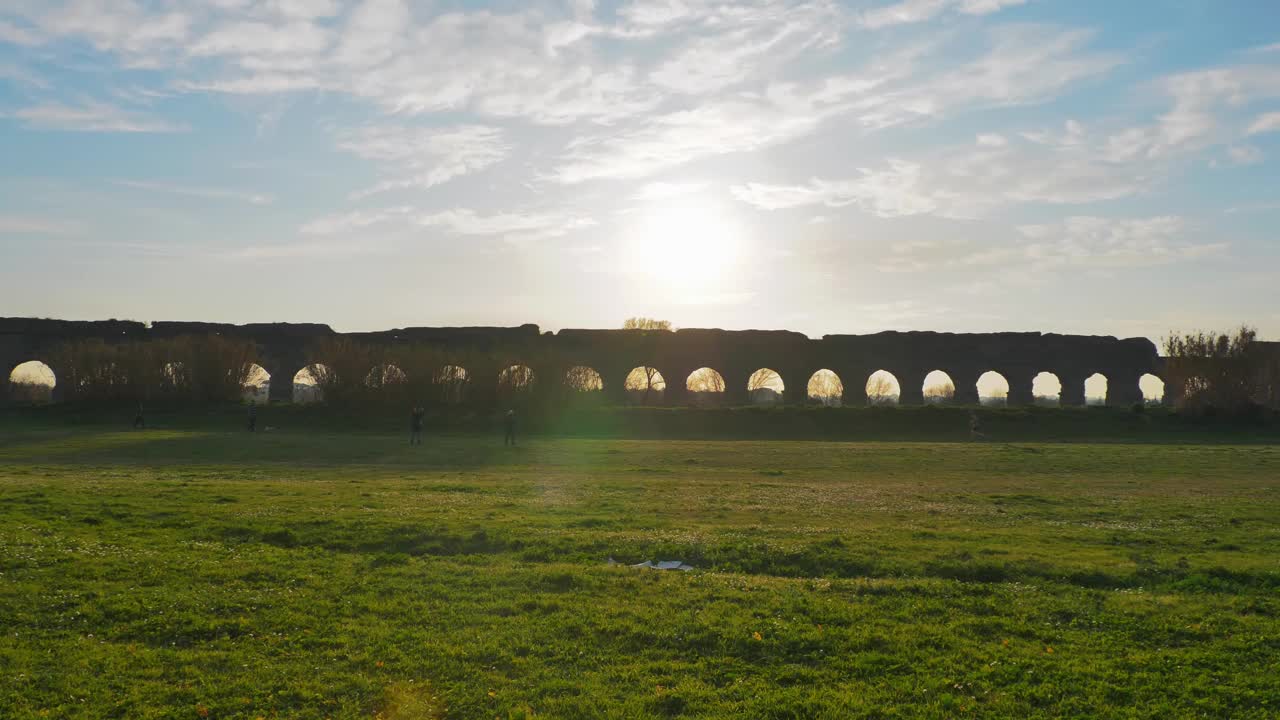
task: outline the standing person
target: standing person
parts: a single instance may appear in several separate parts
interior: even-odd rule
[[[133,423],[134,429],[145,429],[145,425],[144,412],[142,403],[139,403],[137,409]]]
[[[411,445],[422,445],[422,437],[425,415],[425,409],[421,407],[414,407],[411,412]]]
[[[516,446],[516,414],[513,408],[507,412],[504,418],[504,446]]]
[[[976,441],[984,439],[985,435],[983,434],[977,412],[972,410],[970,413],[970,437],[972,441]]]
[[[257,412],[256,403],[251,402],[248,411],[248,431],[251,433],[256,432]]]

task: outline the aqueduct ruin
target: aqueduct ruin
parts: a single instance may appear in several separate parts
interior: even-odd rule
[[[1028,333],[961,334],[926,332],[885,332],[868,335],[829,335],[819,339],[788,331],[734,331],[690,329],[676,331],[570,330],[543,333],[535,324],[516,327],[420,328],[341,334],[322,324],[217,324],[190,322],[74,321],[10,318],[0,320],[0,364],[5,398],[9,398],[10,370],[27,361],[49,362],[59,344],[81,340],[121,343],[211,334],[251,341],[257,346],[258,362],[271,376],[269,398],[287,402],[292,396],[295,375],[313,363],[325,363],[315,354],[323,339],[342,338],[384,348],[393,359],[397,348],[430,347],[489,358],[490,367],[468,367],[465,372],[482,396],[507,367],[528,364],[537,378],[564,378],[570,369],[589,368],[598,373],[606,399],[621,403],[625,397],[625,379],[637,366],[655,368],[668,380],[663,404],[680,405],[690,400],[683,379],[700,368],[713,368],[723,378],[726,404],[748,404],[750,377],[763,367],[773,369],[782,380],[787,404],[805,404],[809,379],[824,369],[843,379],[843,405],[867,404],[864,379],[881,370],[893,374],[900,386],[899,404],[923,405],[925,377],[936,371],[944,371],[954,384],[956,404],[978,404],[978,378],[992,370],[1008,380],[1008,405],[1032,405],[1037,375],[1051,372],[1061,383],[1060,403],[1066,407],[1086,404],[1086,380],[1095,374],[1106,377],[1106,404],[1125,407],[1144,400],[1139,381],[1146,374],[1162,377],[1163,362],[1149,339]],[[60,371],[55,364],[49,366],[56,379]]]

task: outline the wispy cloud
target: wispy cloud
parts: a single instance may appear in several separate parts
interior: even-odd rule
[[[33,235],[70,235],[82,232],[83,226],[78,222],[55,218],[11,215],[0,214],[0,234]]]
[[[180,124],[124,110],[115,106],[94,101],[87,101],[78,105],[51,103],[23,108],[6,114],[5,116],[20,120],[27,128],[56,131],[114,133],[169,133],[186,132],[189,128]]]
[[[162,193],[214,200],[230,200],[243,202],[255,205],[268,205],[274,203],[274,198],[269,194],[219,188],[193,187],[152,181],[114,180],[113,184],[122,187],[145,191],[151,193]]]
[[[930,20],[950,10],[970,15],[986,15],[1007,8],[1025,4],[1028,0],[903,0],[895,4],[882,6],[863,12],[859,18],[860,24],[869,29],[879,29],[895,25],[912,24]]]
[[[496,236],[512,242],[529,242],[564,236],[572,232],[596,225],[596,221],[585,216],[554,212],[501,213],[485,215],[469,209],[454,209],[417,218],[416,223],[425,226],[439,226],[461,235]]]
[[[501,130],[491,127],[471,125],[443,128],[417,128],[401,126],[369,126],[339,134],[338,147],[359,157],[379,163],[395,176],[354,195],[354,200],[385,192],[412,188],[427,189],[461,176],[482,170],[498,163],[507,157],[510,150]]]

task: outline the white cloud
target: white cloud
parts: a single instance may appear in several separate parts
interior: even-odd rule
[[[40,39],[33,30],[26,29],[0,19],[0,43],[7,43],[22,46],[33,46],[40,43]]]
[[[21,121],[31,129],[81,132],[128,133],[163,133],[186,132],[188,128],[165,120],[149,117],[100,102],[88,100],[79,105],[52,103],[28,107],[11,112],[6,115]]]
[[[338,148],[362,158],[378,162],[396,176],[356,194],[357,199],[388,191],[412,188],[427,189],[464,175],[482,170],[498,163],[506,158],[510,150],[501,130],[490,127],[469,125],[443,128],[431,128],[396,126],[367,126],[354,131],[339,133]]]
[[[962,0],[959,8],[962,13],[974,15],[984,15],[999,11],[1006,8],[1019,6],[1025,4],[1028,0]]]
[[[1247,135],[1254,135],[1280,131],[1280,112],[1272,112],[1260,115],[1252,122],[1247,131]]]
[[[269,194],[217,188],[183,186],[157,182],[125,180],[115,180],[114,184],[123,187],[140,190],[152,193],[165,193],[211,200],[231,200],[243,202],[255,205],[268,205],[274,203],[274,198]]]
[[[810,99],[796,96],[787,87],[777,87],[764,97],[704,102],[696,108],[658,116],[629,131],[580,138],[573,143],[551,176],[555,181],[572,184],[600,178],[634,178],[647,176],[700,158],[756,150],[789,141],[812,132],[831,113],[831,108],[818,106]]]
[[[471,209],[458,208],[427,214],[407,205],[373,210],[361,210],[321,217],[304,225],[300,231],[306,235],[323,235],[348,234],[377,226],[392,224],[401,231],[433,227],[443,228],[455,234],[467,236],[494,236],[513,242],[526,242],[561,237],[578,230],[596,225],[595,221],[586,216],[560,211],[502,212],[485,215]]]
[[[1035,137],[1018,143],[966,145],[929,153],[913,159],[889,159],[883,167],[860,167],[856,178],[832,180],[814,179],[803,185],[748,183],[731,188],[736,198],[762,209],[773,210],[823,205],[831,207],[855,205],[872,214],[885,218],[925,214],[956,218],[980,218],[999,208],[1025,204],[1071,205],[1118,199],[1140,192],[1162,173],[1157,162],[1145,157],[1108,160],[1106,146],[1076,125],[1060,136],[1046,132],[1031,134]]]
[[[805,186],[775,186],[753,183],[731,188],[733,194],[741,200],[763,209],[772,210],[818,205],[834,207],[856,204],[875,215],[886,218],[931,213],[939,209],[936,199],[920,190],[921,165],[891,158],[888,169],[880,170],[860,168],[861,175],[857,179],[831,182],[815,179]]]
[[[979,134],[976,141],[978,145],[986,147],[1003,147],[1008,145],[1008,141],[1004,136],[997,133]]]
[[[68,235],[80,232],[83,228],[79,223],[54,218],[7,215],[0,215],[0,234],[35,235]]]
[[[631,197],[635,201],[648,201],[665,199],[698,193],[706,188],[707,184],[703,182],[691,182],[677,183],[655,182],[646,184]]]
[[[1217,253],[1225,249],[1226,243],[1201,243],[1183,239],[1187,226],[1182,217],[1162,216],[1139,219],[1116,219],[1091,216],[1074,216],[1055,223],[1020,226],[1018,230],[1025,239],[1019,248],[1023,258],[1039,267],[1065,265],[1108,267],[1132,267],[1153,266],[1196,259]]]
[[[529,242],[564,236],[574,231],[596,225],[595,221],[587,217],[556,212],[506,213],[482,215],[470,209],[453,209],[442,212],[418,217],[415,222],[423,226],[439,226],[461,235],[486,236],[497,236],[511,242]]]
[[[1255,146],[1247,145],[1234,145],[1227,148],[1227,154],[1230,164],[1235,165],[1253,165],[1263,162],[1265,156],[1261,149]]]
[[[301,233],[307,235],[326,235],[347,233],[394,221],[404,221],[410,218],[414,212],[412,208],[405,206],[366,211],[362,210],[324,216],[307,223],[300,228]]]
[[[867,29],[881,29],[889,26],[918,23],[930,20],[951,9],[970,15],[987,15],[1009,7],[1023,5],[1028,0],[903,0],[895,4],[876,8],[862,13],[858,21]]]

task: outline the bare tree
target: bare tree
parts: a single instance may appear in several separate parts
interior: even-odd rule
[[[725,389],[723,377],[716,370],[709,368],[701,368],[690,375],[687,385],[689,391],[697,393],[723,393]]]
[[[566,375],[566,386],[572,390],[580,392],[586,392],[599,391],[603,389],[603,382],[599,373],[592,368],[584,366],[576,366],[569,369]]]
[[[666,381],[656,368],[646,366],[636,368],[627,376],[624,386],[625,391],[630,394],[639,394],[641,398],[640,404],[645,405],[649,404],[651,393],[665,392],[666,386]]]
[[[893,382],[887,376],[877,373],[870,378],[866,387],[867,396],[870,403],[874,405],[879,405],[892,404],[897,396],[897,392]]]
[[[844,387],[839,377],[833,372],[829,370],[820,370],[811,377],[807,390],[808,396],[816,400],[824,406],[835,407],[841,404],[844,392]]]
[[[950,402],[955,398],[955,386],[949,379],[929,386],[924,388],[923,395],[926,402],[937,404],[942,404]]]
[[[435,384],[440,388],[440,396],[446,404],[458,404],[462,402],[469,376],[466,370],[459,366],[450,364],[442,367],[435,375]]]
[[[632,317],[624,321],[623,330],[658,331],[671,331],[674,329],[672,323],[666,320],[660,320],[644,317]]]
[[[761,404],[773,404],[782,400],[785,388],[782,378],[776,371],[768,368],[762,368],[751,375],[748,381],[748,393],[753,402]]]

